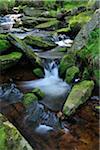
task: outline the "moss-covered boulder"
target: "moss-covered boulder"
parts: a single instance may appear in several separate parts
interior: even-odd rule
[[[51,42],[46,40],[45,38],[39,36],[35,36],[31,35],[29,36],[27,36],[24,40],[25,44],[26,42],[27,44],[32,46],[36,48],[42,48],[43,50],[46,49],[50,49],[56,46],[54,42],[53,44],[52,40]]]
[[[33,92],[38,98],[39,99],[41,100],[45,95],[45,93],[38,88],[36,88],[32,90],[32,94]]]
[[[23,99],[22,103],[23,101],[23,103],[26,107],[32,104],[33,102],[38,100],[38,97],[33,93],[26,93],[25,95],[24,93]]]
[[[4,51],[5,51],[11,47],[10,43],[6,40],[1,40],[0,38],[0,53]]]
[[[44,77],[44,74],[42,69],[41,68],[37,68],[33,70],[34,75],[40,78]]]
[[[100,70],[98,69],[93,71],[95,79],[96,85],[99,86],[100,86]]]
[[[79,74],[79,68],[75,66],[71,66],[73,67],[68,68],[66,72],[65,81],[70,84],[71,82],[72,84],[74,77],[75,79],[75,76]]]
[[[93,81],[85,80],[81,82],[73,86],[73,87],[70,94],[69,95],[64,105],[63,109],[63,113],[67,116],[69,116],[75,112],[78,107],[82,104],[86,102],[91,95],[92,91],[94,87],[94,83]]]
[[[15,150],[33,150],[26,140],[22,136],[16,128],[8,121],[7,120],[1,113],[0,115],[0,150],[12,150],[10,149]]]
[[[33,50],[32,48],[28,46],[25,42],[18,38],[14,35],[13,34],[9,34],[8,37],[8,39],[11,43],[13,45],[19,49],[24,53],[25,53],[25,54],[32,62],[33,64],[35,60],[37,64],[38,63],[40,66],[41,64],[41,60],[38,56]]]
[[[25,7],[23,10],[23,11],[26,16],[30,16],[33,17],[31,16],[37,17],[41,16],[41,14],[43,11],[44,10],[36,9],[33,7]]]
[[[61,77],[64,73],[65,73],[68,68],[74,65],[75,65],[75,60],[74,55],[70,54],[66,54],[62,59],[60,63],[59,69]]]
[[[55,19],[56,20],[52,19],[54,20],[51,20],[47,22],[40,24],[36,26],[35,27],[35,28],[40,29],[44,29],[45,31],[45,29],[49,30],[53,30],[58,29],[59,23],[59,21]]]
[[[12,52],[12,53],[5,55],[0,56],[0,69],[1,71],[6,69],[14,65],[21,59],[22,55],[22,53],[20,52]]]

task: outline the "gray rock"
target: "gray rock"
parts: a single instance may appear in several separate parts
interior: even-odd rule
[[[91,32],[92,31],[96,28],[99,27],[100,23],[100,9],[96,10],[96,11],[93,16],[91,20],[85,25],[83,27],[80,31],[76,37],[72,46],[70,50],[70,51],[79,50],[83,48],[86,44],[88,40],[89,36],[89,35]]]

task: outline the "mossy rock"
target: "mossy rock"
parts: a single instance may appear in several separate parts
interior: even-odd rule
[[[36,88],[32,90],[32,94],[33,92],[38,98],[39,99],[41,100],[45,95],[45,93],[38,88]]]
[[[62,28],[55,31],[58,33],[66,33],[70,31],[70,27],[65,27],[67,28]]]
[[[2,122],[2,126],[0,123],[0,150],[12,150],[10,149],[15,150],[33,150],[26,140],[22,136],[16,128],[7,120],[4,116],[0,114],[0,118],[1,120],[0,122]]]
[[[31,47],[30,47],[23,41],[14,35],[13,34],[9,34],[8,37],[8,39],[11,43],[13,45],[17,48],[19,49],[24,53],[25,53],[26,56],[30,59],[33,64],[34,62],[35,60],[36,62],[36,63],[40,65],[41,67],[41,60],[38,56],[33,50]]]
[[[91,81],[87,80],[85,80],[81,82],[73,86],[73,87],[65,103],[63,108],[63,112],[66,116],[70,116],[71,114],[75,113],[76,109],[82,104],[86,102],[91,95],[92,91],[94,87],[94,83],[91,79]]]
[[[0,53],[4,51],[5,51],[11,47],[10,43],[6,40],[0,39]],[[3,37],[2,36],[2,38],[3,38]]]
[[[71,66],[73,67],[68,68],[66,72],[65,81],[70,84],[71,82],[72,84],[74,77],[75,79],[75,76],[79,74],[79,68],[75,66]]]
[[[50,49],[56,46],[55,43],[51,42],[50,42],[46,40],[42,37],[38,36],[30,36],[32,35],[28,36],[24,39],[25,44],[26,42],[27,44],[32,46],[36,48],[42,48],[43,50],[46,49]]]
[[[35,28],[40,29],[52,29],[53,30],[58,29],[59,23],[59,21],[55,19],[54,21],[54,18],[51,22],[51,20],[45,23],[40,24],[36,26],[35,27]]]
[[[59,69],[61,77],[64,73],[65,73],[68,68],[74,65],[75,65],[75,58],[73,54],[66,54],[62,59],[60,63]]]
[[[33,93],[27,93],[25,94],[24,95],[22,103],[23,101],[23,103],[26,107],[32,104],[33,102],[38,100],[38,97]]]
[[[44,74],[42,70],[43,69],[37,68],[33,70],[34,75],[40,78],[44,77]]]
[[[72,16],[69,20],[69,26],[72,27],[76,26],[76,24],[80,24],[82,26],[86,23],[91,19],[92,13],[88,11],[87,12],[83,12],[75,16]]]
[[[20,52],[12,52],[12,53],[5,55],[0,56],[0,69],[1,71],[13,66],[14,65],[21,59],[22,55],[22,53]]]

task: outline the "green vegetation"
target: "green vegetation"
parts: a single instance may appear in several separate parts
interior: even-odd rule
[[[6,40],[1,40],[0,38],[0,52],[4,51],[10,48],[11,47],[10,43]]]
[[[3,12],[7,13],[9,9],[10,11],[11,9],[15,4],[15,0],[0,0],[0,12],[1,12],[5,13]]]

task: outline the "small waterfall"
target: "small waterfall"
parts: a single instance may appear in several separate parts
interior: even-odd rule
[[[55,43],[56,44],[59,46],[64,47],[71,47],[73,42],[73,40],[71,40],[69,36],[67,36],[64,34],[61,35],[61,34],[58,36],[53,36],[53,39],[52,39]]]
[[[61,109],[62,106],[67,95],[70,90],[70,86],[60,78],[59,77],[58,71],[58,67],[56,63],[55,62],[55,61],[50,62],[52,63],[47,64],[44,70],[45,71],[45,75],[44,78],[32,81],[28,81],[22,82],[21,87],[29,89],[32,89],[37,87],[41,89],[45,94],[45,96],[43,100],[41,100],[42,103],[46,105],[51,109],[52,109],[56,110]]]

